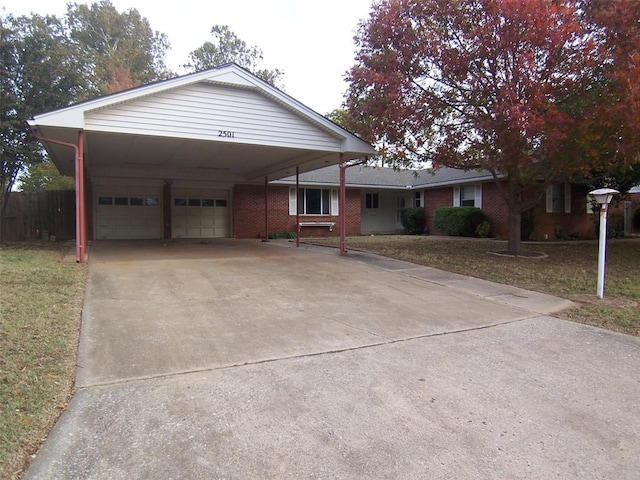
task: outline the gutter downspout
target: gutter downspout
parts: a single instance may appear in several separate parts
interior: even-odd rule
[[[86,237],[85,206],[83,150],[83,131],[78,131],[78,145],[54,139],[43,137],[34,129],[32,131],[35,137],[40,141],[52,143],[73,148],[75,153],[75,177],[76,187],[75,191],[76,209],[76,263],[85,263]]]

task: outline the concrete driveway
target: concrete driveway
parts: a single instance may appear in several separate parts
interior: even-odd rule
[[[559,320],[549,315],[568,304],[561,299],[356,252],[340,257],[334,249],[292,248],[292,243],[223,240],[205,243],[117,242],[97,243],[91,248],[88,283],[83,314],[76,394],[26,474],[27,479],[134,479],[358,478],[491,479],[637,479],[640,468],[640,339]]]

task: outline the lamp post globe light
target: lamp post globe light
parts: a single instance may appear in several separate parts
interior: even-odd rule
[[[597,296],[601,299],[604,297],[605,257],[606,253],[607,225],[607,220],[608,206],[613,198],[614,195],[619,193],[617,190],[609,188],[602,188],[589,192],[589,195],[593,197],[595,201],[599,206],[600,216],[599,245],[598,266]]]

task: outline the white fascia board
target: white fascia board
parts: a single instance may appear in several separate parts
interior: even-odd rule
[[[68,128],[79,130],[84,129],[84,111],[72,107],[68,107],[64,109],[38,115],[34,115],[33,119],[28,121],[28,124],[33,128],[48,126]]]

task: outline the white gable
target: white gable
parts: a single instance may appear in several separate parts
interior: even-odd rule
[[[253,89],[233,87],[210,83],[196,83],[87,112],[85,118],[85,131],[107,131],[117,133],[218,141],[335,151],[340,151],[342,138],[308,121],[276,101],[261,94]]]
[[[248,79],[242,76],[236,71],[220,71],[222,72],[212,74],[208,78],[209,80],[213,80],[216,82],[242,86],[254,86],[254,84]]]
[[[220,67],[135,88],[38,115],[28,122],[32,128],[37,129],[45,136],[52,135],[68,140],[81,131],[96,135],[124,135],[129,136],[178,138],[182,140],[204,140],[228,144],[303,149],[308,152],[341,153],[348,160],[376,154],[373,147],[234,63]],[[58,147],[46,146],[50,152]],[[320,156],[313,157],[320,162]],[[334,162],[339,157],[331,157]]]

